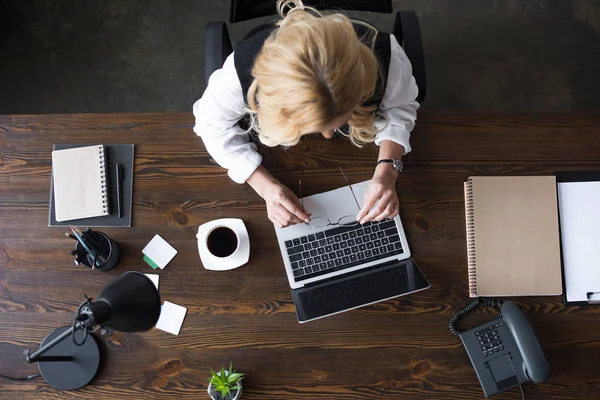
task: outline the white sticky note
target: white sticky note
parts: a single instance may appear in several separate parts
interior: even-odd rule
[[[159,286],[159,275],[157,274],[144,274],[149,278],[150,278],[156,287],[157,290]]]
[[[156,325],[156,328],[175,335],[178,335],[181,327],[183,323],[187,310],[186,308],[167,301],[165,301],[161,308],[161,312],[160,317]]]
[[[157,234],[145,247],[142,252],[146,257],[143,259],[153,268],[157,268],[164,269],[169,262],[174,258],[177,252],[173,247],[160,236]]]

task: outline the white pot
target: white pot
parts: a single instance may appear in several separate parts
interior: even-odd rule
[[[232,400],[239,400],[242,394],[242,385],[241,381],[238,381],[237,385],[239,386],[239,390],[238,388],[235,397],[232,398]],[[216,400],[216,398],[212,396],[211,391],[212,393],[212,383],[210,383],[208,388],[207,391],[212,400]],[[220,375],[220,371],[216,374]],[[226,374],[228,374],[228,371],[225,371]]]

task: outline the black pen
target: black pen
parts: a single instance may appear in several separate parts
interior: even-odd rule
[[[82,237],[93,251],[98,254],[100,261],[104,262],[107,256],[104,246],[98,241],[97,237],[97,233],[90,228],[82,235]]]
[[[122,167],[119,163],[115,164],[116,170],[117,192],[117,197],[118,217],[121,218],[122,216],[122,182],[123,178]]]

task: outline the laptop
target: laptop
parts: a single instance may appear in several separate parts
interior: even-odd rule
[[[431,286],[412,258],[401,221],[398,217],[378,222],[374,221],[361,225],[334,225],[318,228],[303,224],[275,229],[296,308],[298,321],[302,323],[426,289]],[[348,185],[337,189],[303,198],[304,208],[312,213],[312,217],[325,217],[335,224],[345,216],[356,215],[359,211]],[[362,199],[370,181],[365,181],[351,186],[357,199]]]

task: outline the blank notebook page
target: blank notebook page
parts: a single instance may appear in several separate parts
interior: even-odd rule
[[[104,146],[100,145],[82,147],[62,150],[56,150],[52,152],[52,173],[56,214],[56,221],[63,221],[108,215],[108,207],[106,195],[105,162],[104,153]]]

